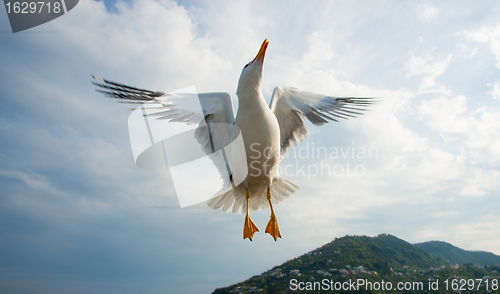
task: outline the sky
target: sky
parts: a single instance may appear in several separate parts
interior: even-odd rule
[[[43,25],[13,35],[4,9],[0,13],[0,293],[210,293],[216,288],[239,282],[345,235],[365,235],[392,234],[411,243],[440,240],[468,250],[483,250],[500,254],[500,6],[497,1],[191,1],[150,0],[108,1],[81,0],[71,12]],[[308,124],[311,135],[282,161],[282,176],[302,188],[293,196],[274,207],[283,237],[276,242],[263,232],[270,213],[266,209],[251,214],[260,231],[251,242],[242,238],[244,215],[229,214],[200,205],[181,209],[169,174],[141,169],[134,164],[127,126],[130,107],[96,93],[90,82],[92,74],[143,88],[167,92],[194,85],[199,92],[229,92],[237,108],[236,87],[242,67],[254,57],[265,38],[270,41],[264,65],[263,93],[268,101],[275,86],[289,86],[333,96],[376,97],[379,102],[361,117],[317,127]]]

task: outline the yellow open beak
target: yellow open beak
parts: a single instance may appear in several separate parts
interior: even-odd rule
[[[269,41],[266,39],[265,39],[261,46],[261,47],[258,53],[252,62],[252,63],[257,60],[259,59],[263,59],[261,60],[264,61],[266,51]]]

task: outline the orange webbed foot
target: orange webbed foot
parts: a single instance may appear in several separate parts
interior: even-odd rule
[[[266,230],[265,232],[270,234],[274,239],[276,242],[277,238],[281,238],[281,236],[277,220],[276,216],[274,214],[270,216],[272,217],[271,218],[267,225]]]
[[[254,234],[254,233],[259,231],[258,227],[255,224],[251,219],[249,215],[246,215],[245,220],[243,236],[244,239],[249,238],[251,242]]]

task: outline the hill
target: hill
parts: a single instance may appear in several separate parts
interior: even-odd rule
[[[490,293],[498,291],[500,266],[481,266],[468,263],[463,265],[450,264],[450,262],[427,252],[418,246],[409,243],[392,235],[381,234],[375,237],[361,236],[347,236],[336,239],[321,247],[288,261],[265,272],[240,283],[223,288],[216,289],[213,294],[236,293],[290,293],[295,292],[322,293],[334,290],[337,293],[387,293],[389,289],[394,293],[452,293],[453,279],[462,279],[476,281],[474,291],[462,291],[462,293]],[[480,286],[475,279],[487,280],[487,284],[482,281]]]
[[[287,266],[295,267],[304,270],[323,267],[334,268],[341,268],[347,265],[356,266],[362,265],[383,274],[389,274],[392,270],[400,270],[406,267],[420,268],[435,267],[447,262],[440,259],[409,243],[394,236],[386,234],[381,234],[376,237],[360,236],[346,236],[342,238],[337,238],[331,242],[304,255],[288,262]]]
[[[469,251],[456,247],[451,244],[445,242],[439,241],[428,241],[430,242],[418,243],[414,245],[437,257],[447,260],[451,263],[456,264],[467,264],[467,263],[483,265],[500,264],[500,256],[494,254],[489,252],[479,251]]]

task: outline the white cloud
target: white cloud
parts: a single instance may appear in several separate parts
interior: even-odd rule
[[[417,13],[418,18],[423,22],[430,22],[434,20],[438,17],[439,13],[439,9],[436,7],[428,3],[423,3],[418,6],[416,11]]]
[[[470,31],[462,31],[457,33],[458,36],[462,36],[466,40],[489,44],[489,48],[491,52],[495,57],[497,62],[496,67],[500,70],[500,25],[495,26],[497,27],[484,26],[478,30]],[[500,80],[498,80],[493,83],[487,83],[490,85],[492,84],[492,89],[488,93],[495,99],[500,99]],[[477,53],[477,48],[471,53],[473,57]]]
[[[456,233],[448,240],[467,250],[477,250],[494,252],[498,255],[498,245],[500,242],[500,227],[497,225],[500,220],[497,214],[487,214],[489,215],[480,216],[478,221],[471,223],[463,223],[456,227],[455,231]]]
[[[320,66],[324,63],[328,61],[333,57],[334,53],[332,46],[329,41],[324,32],[320,31],[315,31],[310,35],[309,40],[309,47],[303,58],[302,62],[306,68],[312,68]]]
[[[417,240],[437,240],[441,241],[445,240],[454,245],[465,250],[477,250],[493,252],[497,252],[496,246],[500,240],[498,233],[498,226],[496,225],[499,220],[497,215],[489,215],[473,216],[479,218],[474,222],[465,222],[461,220],[465,217],[462,215],[457,218],[453,218],[455,223],[452,225],[453,229],[449,229],[449,224],[440,220],[436,220],[436,225],[431,227],[427,227],[421,230],[417,234]]]
[[[24,172],[13,170],[0,170],[0,176],[8,177],[11,178],[22,181],[26,186],[34,190],[39,191],[43,193],[47,193],[65,197],[68,197],[63,193],[55,188],[47,181],[47,177],[42,175],[36,174],[31,174]]]
[[[493,85],[492,90],[488,93],[491,94],[494,99],[499,99],[500,101],[500,80],[496,82]]]
[[[212,38],[198,34],[198,28],[186,9],[173,1],[140,0],[131,2],[117,2],[117,13],[109,13],[102,2],[90,1],[79,3],[78,10],[72,11],[72,17],[62,18],[60,22],[47,23],[49,27],[64,36],[65,43],[60,45],[63,48],[69,45],[75,48],[80,55],[87,56],[95,63],[100,62],[103,66],[96,66],[95,71],[103,70],[117,72],[111,79],[120,81],[129,82],[142,87],[152,87],[167,92],[195,84],[199,90],[217,90],[213,87],[228,88],[228,82],[234,82],[228,77],[228,73],[235,74],[233,67],[222,52],[216,53],[215,49],[225,44],[218,45]],[[207,77],[214,75],[221,77],[209,82]],[[102,71],[93,74],[104,75]],[[93,19],[92,23],[86,20]]]
[[[442,96],[428,101],[423,101],[417,108],[419,119],[439,132],[443,135],[457,133],[464,133],[470,130],[471,125],[470,124],[471,117],[461,117],[468,110],[467,103],[467,98],[464,96],[458,96],[450,98]]]
[[[436,166],[438,171],[447,176],[456,175],[450,179],[464,179],[457,182],[459,189],[459,194],[465,196],[483,196],[496,185],[499,174],[497,168],[500,161],[500,153],[497,149],[500,145],[500,139],[492,134],[500,133],[500,121],[497,110],[481,107],[474,111],[469,110],[466,96],[457,96],[453,98],[442,97],[422,102],[418,109],[419,118],[445,139],[445,146],[452,144],[460,149],[460,156],[455,158],[451,155],[449,168]],[[443,161],[446,157],[441,154],[428,162],[434,164]]]
[[[460,43],[457,45],[462,51],[461,55],[459,56],[465,59],[469,59],[475,56],[478,52],[478,47],[470,48],[466,45],[462,43]]]
[[[419,56],[416,56],[412,54],[409,60],[405,63],[406,77],[408,78],[414,75],[423,76],[423,79],[418,91],[419,94],[432,93],[439,93],[444,95],[448,95],[451,93],[449,89],[443,85],[439,85],[436,81],[437,78],[443,74],[444,74],[451,60],[452,56],[451,54],[445,58],[434,62],[429,51]],[[434,47],[432,51],[436,50]]]
[[[463,36],[466,40],[474,41],[484,43],[489,43],[491,52],[493,53],[497,61],[497,66],[500,70],[500,24],[495,27],[485,26],[478,30],[472,31],[464,31],[457,33],[459,36]]]
[[[455,180],[459,180],[462,178],[464,170],[464,157],[462,154],[458,155],[443,151],[438,148],[431,148],[420,154],[420,164],[416,166],[413,181],[420,186],[425,187],[435,193],[436,192],[446,187],[446,181]]]
[[[458,96],[451,98],[441,97],[430,100],[423,101],[417,108],[419,119],[424,123],[440,134],[447,141],[454,141],[465,149],[469,163],[480,163],[496,162],[500,160],[500,152],[497,150],[500,145],[500,139],[492,134],[500,133],[500,120],[498,110],[494,108],[489,108],[483,106],[471,111],[467,103],[468,99],[464,96]]]
[[[458,194],[465,196],[484,196],[490,190],[494,187],[498,187],[500,178],[500,172],[496,170],[492,170],[488,171],[477,168],[472,169],[472,175],[468,175],[465,182],[465,185]]]

